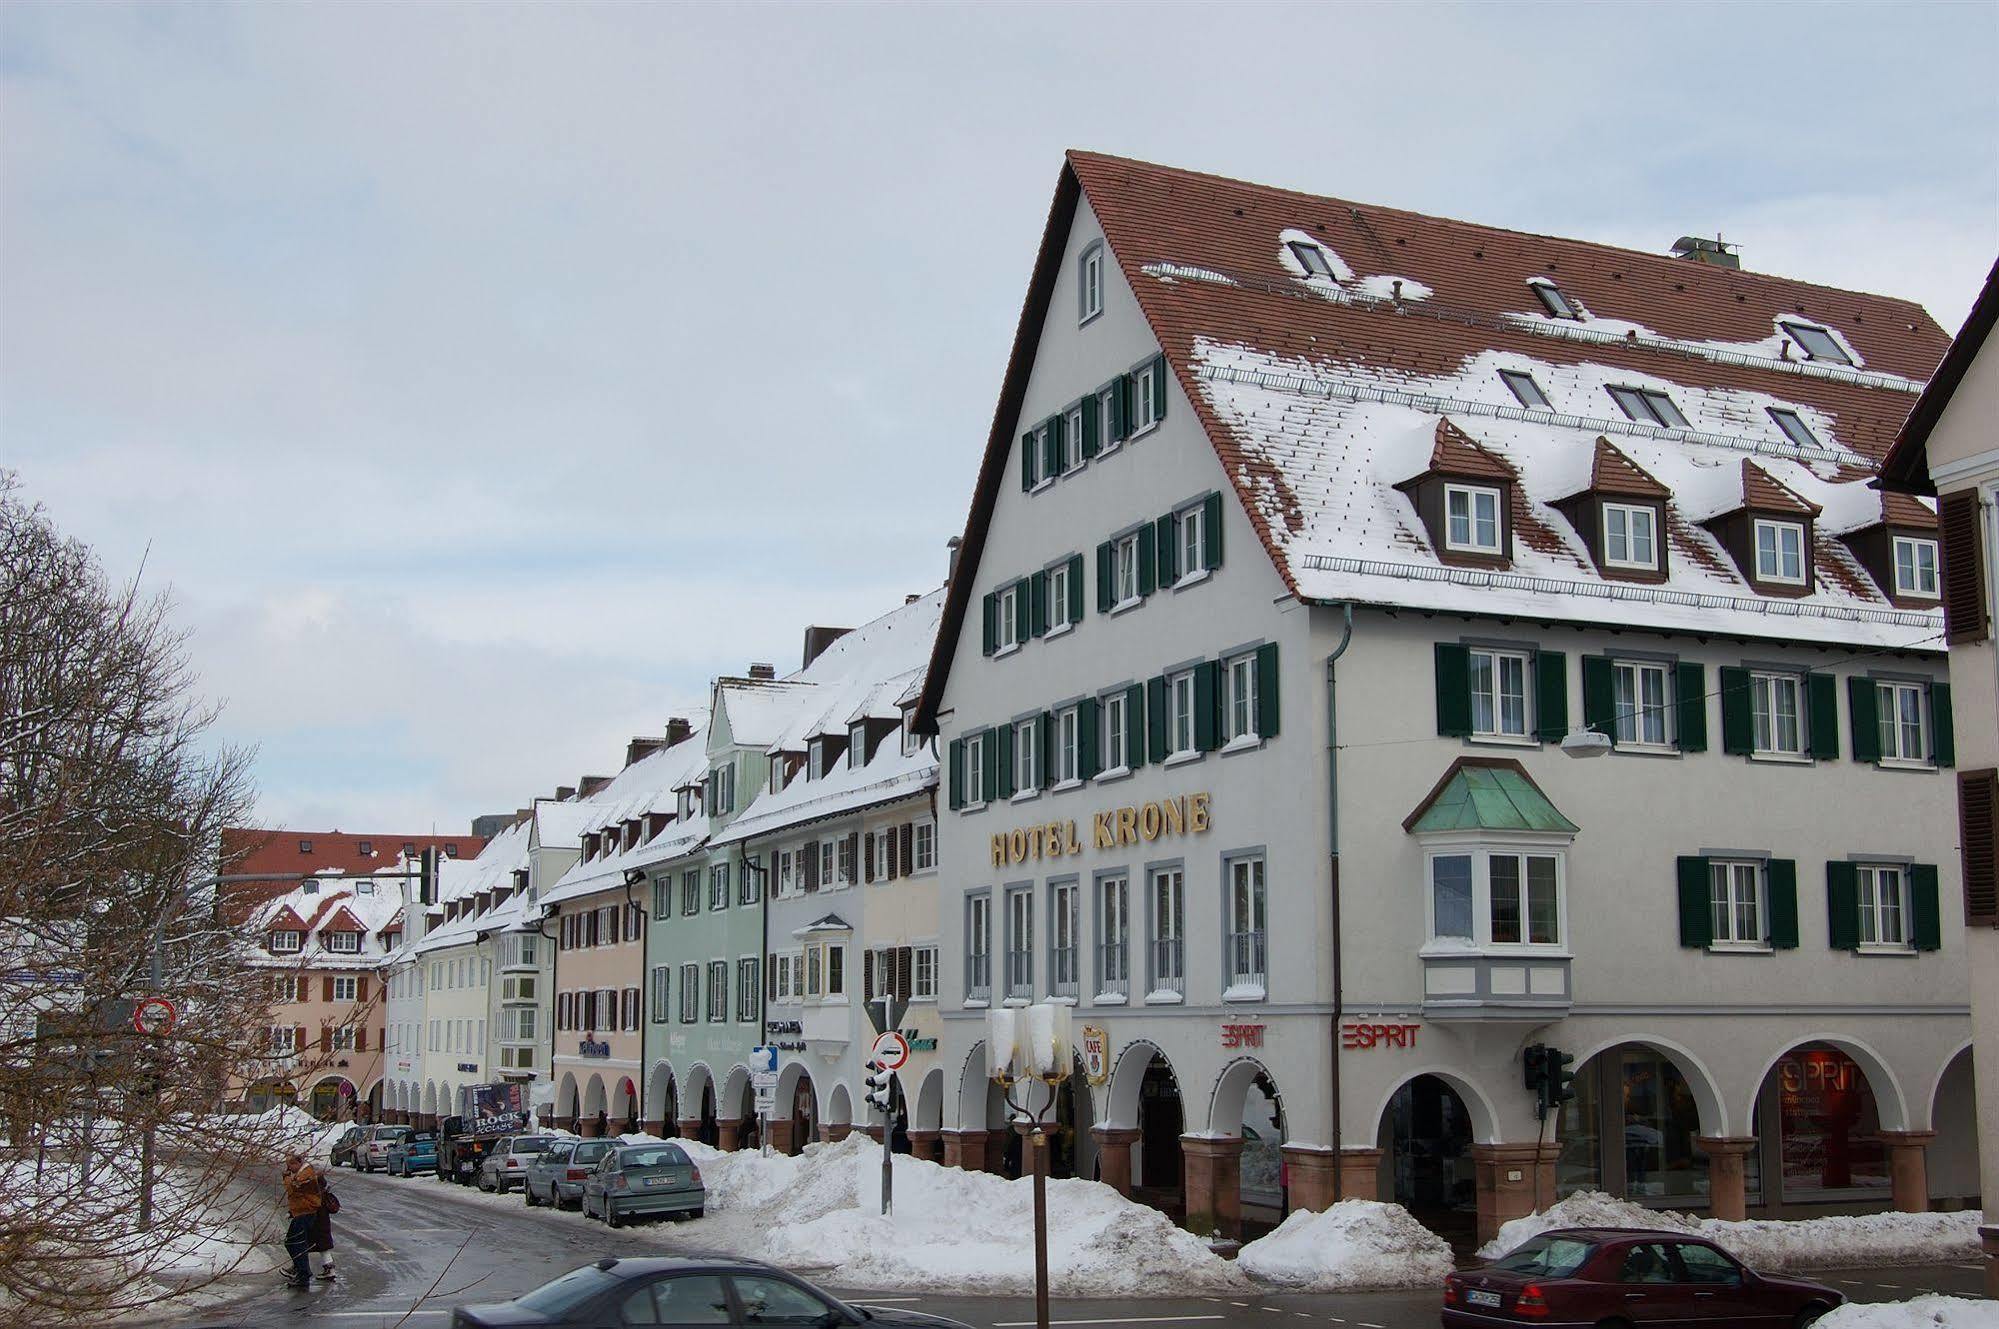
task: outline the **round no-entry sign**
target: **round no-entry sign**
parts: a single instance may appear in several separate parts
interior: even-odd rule
[[[876,1036],[871,1049],[871,1057],[890,1071],[898,1071],[906,1065],[911,1051],[907,1038],[898,1031],[891,1030]]]
[[[171,1001],[163,997],[154,996],[145,998],[136,1003],[133,1013],[133,1024],[138,1033],[157,1036],[171,1032],[177,1020],[177,1009]]]

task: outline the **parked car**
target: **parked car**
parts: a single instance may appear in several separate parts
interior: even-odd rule
[[[542,1152],[530,1156],[522,1180],[525,1203],[529,1207],[556,1203],[555,1178],[567,1169],[570,1157],[580,1140],[558,1137]]]
[[[382,1170],[386,1165],[388,1150],[392,1144],[410,1134],[414,1128],[403,1125],[378,1125],[369,1128],[367,1137],[356,1150],[355,1165],[357,1169],[366,1172]]]
[[[543,1189],[549,1201],[559,1209],[580,1209],[584,1182],[591,1170],[600,1164],[606,1154],[617,1147],[615,1140],[597,1139],[581,1139],[574,1142],[573,1146],[557,1165],[551,1167]],[[536,1156],[538,1161],[554,1150],[550,1150]]]
[[[388,1174],[406,1178],[418,1172],[436,1172],[436,1137],[434,1132],[414,1131],[391,1143],[387,1151],[385,1165]]]
[[[608,1151],[584,1180],[580,1206],[585,1217],[600,1217],[613,1229],[633,1218],[668,1215],[701,1218],[705,1211],[705,1189],[698,1167],[677,1144],[623,1145]]]
[[[559,1137],[542,1135],[522,1135],[500,1139],[482,1162],[475,1180],[480,1189],[505,1194],[514,1184],[523,1180],[531,1158],[556,1142]]]
[[[1441,1322],[1445,1329],[1488,1329],[1507,1324],[1637,1325],[1696,1324],[1802,1329],[1844,1302],[1842,1294],[1818,1283],[1755,1273],[1714,1243],[1699,1237],[1656,1230],[1580,1228],[1546,1231],[1492,1262],[1447,1276]]]
[[[789,1273],[753,1260],[720,1258],[606,1258],[570,1272],[510,1302],[464,1306],[456,1309],[451,1329],[537,1329],[635,1325],[735,1325],[794,1326],[798,1329],[839,1329],[866,1324],[873,1329],[968,1329],[958,1321],[886,1307],[871,1307],[846,1304]]]
[[[357,1166],[357,1149],[365,1141],[369,1127],[357,1123],[349,1127],[334,1140],[329,1153],[329,1168],[336,1168],[344,1162],[350,1166]]]

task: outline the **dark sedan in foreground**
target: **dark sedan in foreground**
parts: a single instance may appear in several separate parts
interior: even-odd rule
[[[873,1329],[969,1329],[958,1322],[928,1315],[848,1305],[780,1269],[751,1260],[718,1257],[702,1259],[664,1258],[606,1258],[563,1275],[513,1301],[463,1307],[454,1312],[453,1329],[624,1329],[628,1326],[785,1326],[791,1329],[840,1329],[867,1324]]]
[[[1565,1229],[1545,1232],[1489,1263],[1447,1277],[1441,1321],[1445,1329],[1489,1329],[1513,1325],[1599,1329],[1641,1329],[1645,1326],[1727,1326],[1731,1329],[1803,1329],[1845,1301],[1841,1293],[1810,1281],[1758,1274],[1705,1238],[1673,1232],[1629,1229]]]

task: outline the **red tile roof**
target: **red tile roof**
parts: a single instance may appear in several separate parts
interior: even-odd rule
[[[406,844],[418,848],[455,846],[459,858],[474,859],[485,844],[484,837],[397,833],[360,834],[289,829],[229,828],[221,833],[226,879],[280,877],[295,879],[331,868],[346,874],[367,873],[394,866]],[[361,853],[362,842],[370,844],[371,853]],[[300,843],[311,843],[311,852],[301,850]]]
[[[1791,512],[1815,517],[1823,511],[1820,506],[1801,497],[1779,482],[1760,466],[1745,457],[1741,463],[1743,507],[1768,512]]]
[[[1595,492],[1633,497],[1661,499],[1670,497],[1670,490],[1619,450],[1606,438],[1598,436],[1592,466],[1590,489]]]

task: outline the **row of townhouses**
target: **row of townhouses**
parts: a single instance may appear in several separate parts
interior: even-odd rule
[[[1992,926],[1992,671],[1955,707],[1945,642],[1989,643],[1990,486],[1938,509],[1926,481],[1880,472],[1950,340],[1916,304],[1748,272],[1719,243],[1687,237],[1662,256],[1462,223],[1076,152],[1064,161],[948,583],[856,630],[808,629],[801,668],[716,679],[706,715],[631,747],[621,773],[533,803],[470,860],[444,863],[379,932],[381,1067],[360,1098],[391,1121],[432,1119],[467,1082],[529,1080],[553,1122],[587,1133],[632,1128],[789,1150],[865,1127],[860,1066],[888,998],[912,1047],[891,1136],[898,1147],[969,1169],[1020,1166],[983,1047],[989,1010],[1052,1001],[1073,1006],[1077,1062],[1051,1105],[1056,1173],[1098,1178],[1207,1230],[1235,1231],[1349,1195],[1398,1201],[1441,1230],[1471,1234],[1579,1188],[1726,1216],[1973,1204],[1980,1194],[1966,928]],[[1543,1111],[1523,1072],[1536,1047],[1572,1057],[1573,1096]],[[776,1089],[754,1092],[755,1048],[775,1049]]]

